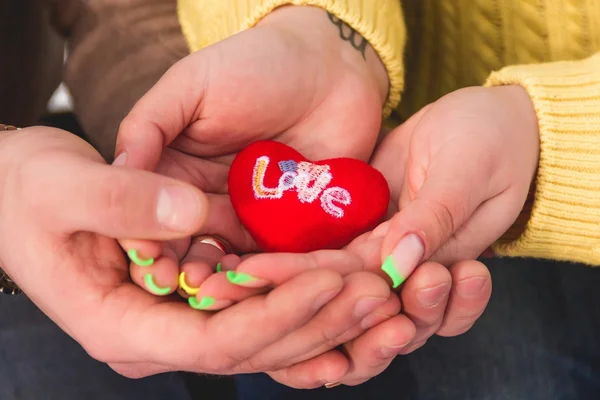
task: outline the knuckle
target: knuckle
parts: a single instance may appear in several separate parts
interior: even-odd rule
[[[122,213],[123,205],[127,204],[128,196],[127,188],[125,183],[119,176],[114,176],[109,179],[100,179],[94,183],[97,190],[87,192],[92,193],[95,198],[87,198],[88,204],[92,204],[105,215],[105,221],[109,226],[115,230],[119,230],[128,225],[128,213]]]
[[[86,353],[92,358],[97,361],[104,363],[109,363],[114,361],[111,356],[109,350],[108,352],[105,346],[94,343],[80,343]]]
[[[123,119],[119,125],[117,140],[118,145],[123,141],[128,140],[130,135],[134,133],[139,123],[136,115],[132,112]]]
[[[221,375],[230,375],[234,370],[238,369],[238,367],[243,361],[229,355],[221,355],[223,356],[211,358],[211,363],[210,361],[211,369],[214,374]]]
[[[420,310],[405,310],[405,313],[415,325],[419,330],[426,330],[437,324],[438,326],[441,322],[443,317],[443,310],[436,310],[436,312],[424,312],[419,312]]]
[[[112,364],[108,363],[108,366],[114,371],[120,375],[129,379],[139,379],[144,378],[148,375],[144,373],[140,368],[134,367],[118,364]]]
[[[410,344],[399,352],[400,355],[406,355],[411,353],[417,350],[422,347],[426,344],[427,340],[421,340]]]
[[[463,310],[462,309],[460,314],[455,315],[452,319],[452,321],[459,322],[471,322],[476,320],[480,318],[484,311],[484,310],[479,308],[473,309],[467,308]]]
[[[267,373],[273,380],[281,384],[289,387],[293,389],[308,389],[308,387],[296,377],[290,376],[289,369],[284,369],[276,371]]]
[[[10,186],[4,190],[9,190],[15,200],[25,204],[29,207],[34,207],[40,204],[39,192],[51,189],[54,182],[45,179],[40,181],[39,177],[43,172],[47,170],[48,165],[57,164],[56,151],[51,149],[45,152],[35,152],[33,156],[21,158],[16,162],[12,164],[8,164],[7,168],[3,170],[4,179],[4,183]]]
[[[440,201],[434,200],[430,200],[428,205],[437,224],[441,228],[443,232],[449,232],[451,233],[455,232],[456,225],[455,221],[455,217],[450,209],[447,205]]]
[[[276,369],[274,370],[281,369],[268,364],[264,361],[257,357],[251,357],[239,363],[239,370],[245,373],[254,373],[266,371]]]
[[[319,330],[320,341],[325,347],[329,348],[333,348],[340,344],[339,337],[340,339],[340,334],[332,329],[326,327]]]
[[[469,331],[474,325],[475,321],[469,321],[462,324],[455,325],[453,324],[442,327],[437,333],[438,336],[447,337],[452,337],[461,335]]]
[[[417,328],[417,333],[413,339],[413,342],[423,342],[427,340],[439,331],[440,326],[442,325],[440,320],[440,322],[428,326],[423,328]]]

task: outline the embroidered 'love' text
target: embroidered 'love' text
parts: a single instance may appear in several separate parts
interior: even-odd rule
[[[312,203],[319,198],[323,210],[330,215],[337,218],[341,218],[345,215],[342,206],[350,205],[352,200],[349,192],[345,189],[337,186],[326,188],[333,178],[329,165],[319,165],[303,161],[298,163],[293,160],[281,161],[279,167],[282,173],[279,179],[277,188],[269,188],[264,185],[264,178],[271,159],[266,156],[261,156],[256,161],[253,171],[253,187],[255,199],[280,199],[286,191],[296,189],[299,201],[303,203]]]

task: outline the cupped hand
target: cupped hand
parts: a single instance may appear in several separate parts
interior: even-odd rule
[[[386,173],[394,201],[391,222],[385,234],[381,257],[385,269],[401,283],[423,260],[431,260],[450,265],[459,261],[477,258],[509,229],[523,210],[536,172],[539,150],[539,139],[536,114],[527,92],[518,85],[489,88],[477,87],[458,90],[427,106],[401,126],[388,135],[375,153],[372,164]]]
[[[138,377],[174,370],[219,374],[254,372],[278,368],[282,361],[298,357],[298,352],[310,351],[335,332],[329,331],[330,325],[314,323],[315,318],[334,297],[350,308],[363,296],[389,297],[389,288],[383,283],[372,280],[346,290],[342,276],[336,272],[319,268],[297,276],[264,295],[254,297],[217,314],[194,310],[177,299],[153,296],[132,283],[129,279],[127,259],[114,237],[139,237],[152,240],[170,240],[188,236],[206,222],[208,201],[202,192],[192,185],[150,172],[106,165],[99,154],[85,142],[64,131],[36,127],[0,135],[0,189],[4,195],[0,199],[0,265],[34,303],[90,354],[126,376]],[[276,347],[294,331],[312,325],[312,330],[298,340],[296,348],[279,347],[277,352],[261,353],[264,349]],[[325,379],[336,379],[345,373],[348,364],[344,361],[335,368],[321,368],[318,373]]]
[[[122,123],[117,140],[116,165],[150,170],[191,183],[207,193],[212,205],[208,226],[216,228],[197,233],[216,235],[226,239],[238,253],[246,253],[260,250],[239,223],[229,202],[227,183],[229,166],[237,153],[248,144],[263,139],[273,139],[288,144],[312,160],[341,156],[369,160],[377,140],[383,104],[387,96],[388,87],[386,70],[373,49],[365,44],[357,49],[349,42],[341,39],[338,23],[333,23],[325,10],[316,7],[288,6],[274,11],[256,26],[190,55],[172,67],[162,78],[134,107]],[[177,283],[179,267],[190,271],[187,275],[190,286],[198,285],[214,268],[218,260],[205,254],[208,248],[200,245],[201,250],[189,239],[175,243],[163,244],[122,240],[126,250],[136,250],[142,259],[157,259],[153,269],[159,280],[158,293],[167,294],[173,292]],[[137,266],[132,265],[132,276],[138,277]],[[364,40],[355,34],[353,45]]]
[[[336,326],[338,334],[337,339],[325,343],[297,359],[298,363],[269,373],[274,379],[288,386],[299,388],[313,388],[323,385],[322,371],[328,368],[341,370],[347,363],[347,371],[337,383],[348,385],[357,385],[380,374],[398,354],[407,354],[419,348],[433,335],[454,336],[466,332],[483,313],[491,294],[491,278],[485,265],[476,261],[463,261],[447,267],[434,262],[425,262],[404,282],[399,293],[391,293],[390,298],[353,325],[340,325],[335,315],[343,315],[347,308],[340,303],[329,305],[337,312],[326,318]],[[380,268],[380,250],[386,223],[380,229],[361,236],[343,250],[325,250],[304,254],[277,253],[252,255],[241,259],[229,255],[227,261],[229,271],[211,275],[200,287],[200,291],[206,295],[228,302],[238,301],[285,283],[299,274],[320,268],[325,268],[340,273],[348,284],[353,284],[358,275],[365,285],[377,276],[391,285],[392,281]],[[402,314],[398,313],[401,302]]]
[[[338,26],[331,22],[325,10],[316,7],[288,6],[279,8],[266,17],[256,26],[189,55],[173,66],[133,108],[121,124],[117,141],[116,155],[124,157],[127,166],[152,170],[159,164],[164,148],[168,146],[188,155],[219,160],[226,164],[243,146],[262,139],[274,139],[286,143],[310,158],[341,156],[366,160],[370,158],[379,132],[382,106],[387,96],[388,87],[386,69],[370,46],[359,52],[348,42],[341,39]],[[358,34],[354,41],[362,40]]]

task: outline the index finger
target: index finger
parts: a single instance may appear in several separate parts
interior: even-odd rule
[[[254,255],[243,260],[235,270],[228,273],[229,282],[238,285],[248,287],[262,287],[266,285],[277,286],[304,272],[317,269],[328,269],[336,272],[343,276],[357,272],[370,272],[376,274],[384,279],[391,285],[391,280],[387,274],[381,270],[379,260],[379,253],[381,246],[381,239],[363,241],[356,245],[352,245],[343,250],[321,250],[308,253],[266,253]]]

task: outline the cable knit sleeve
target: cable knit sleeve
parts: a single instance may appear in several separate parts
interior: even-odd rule
[[[492,74],[487,81],[488,86],[517,84],[523,86],[531,97],[538,117],[540,140],[540,159],[531,209],[516,224],[494,247],[499,255],[533,257],[578,262],[600,266],[600,53],[584,60],[508,67]]]
[[[400,2],[396,0],[178,0],[178,13],[181,25],[191,51],[195,51],[217,42],[243,30],[253,27],[265,16],[278,7],[285,5],[308,5],[317,6],[325,9],[347,23],[369,41],[384,63],[389,74],[390,89],[383,116],[387,117],[400,101],[400,94],[404,84],[403,55],[406,34]]]

